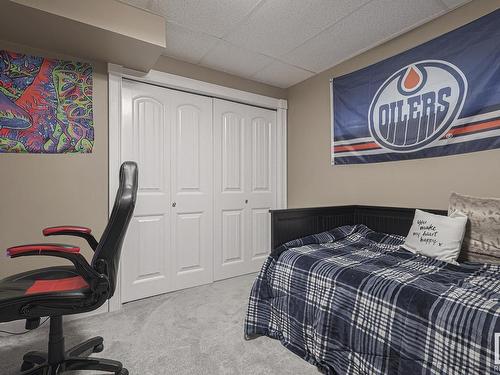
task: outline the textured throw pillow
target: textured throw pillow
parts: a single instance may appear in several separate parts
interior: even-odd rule
[[[413,222],[403,247],[414,253],[419,254],[453,263],[455,263],[459,255],[467,221],[467,217],[462,214],[455,214],[450,217],[434,214],[416,209]]]
[[[481,198],[452,193],[450,197],[448,213],[461,212],[468,216],[469,222],[467,226],[459,260],[486,263],[495,263],[500,264],[500,199],[496,198]]]

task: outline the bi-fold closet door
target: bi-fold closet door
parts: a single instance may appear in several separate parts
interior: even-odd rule
[[[121,148],[122,160],[135,160],[139,166],[139,187],[136,207],[124,245],[121,269],[122,280],[121,295],[123,303],[129,301],[213,281],[213,224],[212,99],[205,97],[124,80],[122,90],[122,111]]]
[[[214,192],[214,279],[218,280],[257,271],[269,253],[271,244],[270,229],[270,209],[275,208],[276,203],[276,112],[214,98]]]
[[[275,207],[275,164],[276,112],[142,83],[124,80],[122,87],[122,121],[120,143],[122,160],[135,160],[139,166],[139,187],[136,208],[124,243],[121,270],[121,301],[125,302],[184,288],[209,283],[215,280],[238,275],[258,270],[270,248],[269,209]]]

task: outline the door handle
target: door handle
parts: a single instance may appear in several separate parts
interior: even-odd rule
[[[246,199],[245,202],[245,204],[248,204],[248,199]]]
[[[176,207],[176,202],[173,202],[172,205],[172,207]]]

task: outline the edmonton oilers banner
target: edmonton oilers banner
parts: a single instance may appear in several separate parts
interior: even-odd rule
[[[358,71],[332,79],[333,117],[332,163],[337,164],[371,163],[443,156],[500,148],[500,9],[462,27],[405,52]]]

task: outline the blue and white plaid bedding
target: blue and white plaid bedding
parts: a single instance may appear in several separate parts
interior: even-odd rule
[[[377,233],[362,225],[340,227],[330,231],[292,241],[282,246],[266,260],[252,289],[245,324],[245,334],[247,338],[264,335],[280,340],[283,345],[327,374],[402,374],[469,375],[500,374],[500,364],[495,364],[495,333],[500,334],[500,266],[473,264],[455,265],[422,256],[417,256],[399,247],[405,239],[400,236]],[[496,349],[500,351],[500,336]]]

